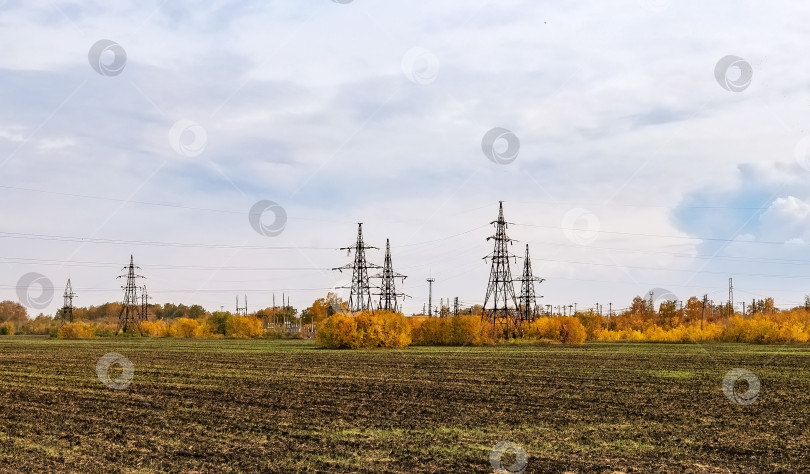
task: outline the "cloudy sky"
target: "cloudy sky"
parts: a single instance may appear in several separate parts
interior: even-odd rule
[[[568,4],[531,1],[398,2],[357,0],[295,2],[179,1],[62,2],[0,0],[0,181],[0,299],[25,300],[33,314],[57,310],[66,279],[71,278],[81,306],[122,299],[120,271],[133,254],[154,302],[199,303],[209,309],[232,308],[237,294],[247,294],[250,310],[268,306],[283,293],[300,309],[352,276],[329,270],[351,260],[337,248],[353,244],[360,221],[368,244],[383,248],[390,237],[395,269],[405,274],[406,312],[420,311],[427,298],[427,277],[435,278],[434,299],[459,297],[463,305],[483,302],[487,282],[490,224],[502,200],[518,257],[529,243],[543,304],[625,307],[633,297],[661,287],[682,298],[706,293],[718,302],[727,298],[728,277],[734,277],[736,301],[773,295],[780,306],[797,305],[810,290],[810,37],[810,6],[795,3],[635,1]],[[248,216],[258,201],[272,201],[278,206],[265,212],[258,233]],[[52,301],[31,279],[57,287]],[[368,259],[381,265],[384,251],[369,250]],[[500,137],[488,148],[488,131],[498,128]]]

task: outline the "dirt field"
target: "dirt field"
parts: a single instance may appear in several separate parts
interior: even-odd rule
[[[740,345],[588,344],[581,347],[541,346],[474,348],[411,348],[404,351],[326,351],[301,341],[141,339],[66,341],[9,336],[0,339],[0,472],[21,472],[62,470],[92,472],[196,471],[201,472],[492,472],[491,448],[504,441],[514,442],[526,451],[525,472],[721,472],[802,471],[810,468],[810,347],[745,346]],[[724,376],[733,368],[749,369],[761,382],[755,401],[733,403],[722,390]],[[132,361],[131,385],[120,367],[114,365],[105,386],[97,374],[97,361],[112,351]],[[521,463],[512,451],[501,458],[503,467]],[[746,392],[745,382],[738,383],[737,391]]]

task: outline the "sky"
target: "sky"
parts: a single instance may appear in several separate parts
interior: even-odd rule
[[[209,1],[29,2],[0,0],[0,122],[0,300],[21,301],[32,314],[56,312],[68,277],[81,307],[123,299],[121,272],[132,254],[153,303],[201,304],[209,310],[234,309],[236,295],[247,295],[249,311],[280,303],[283,293],[299,310],[350,281],[351,274],[331,270],[352,261],[340,248],[353,245],[361,221],[370,262],[382,265],[386,239],[390,239],[394,269],[409,277],[402,283],[405,313],[420,312],[428,298],[427,278],[434,277],[433,302],[458,297],[463,307],[483,302],[488,281],[491,226],[502,200],[513,251],[512,274],[519,275],[528,243],[541,305],[620,308],[647,292],[726,301],[731,277],[736,302],[772,296],[780,308],[801,304],[810,290],[810,42],[810,6],[794,2],[710,2],[654,0],[568,3],[531,1],[398,2],[358,0],[295,2]]]

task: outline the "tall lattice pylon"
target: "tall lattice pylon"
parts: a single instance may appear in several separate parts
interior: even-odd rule
[[[68,279],[63,297],[63,306],[61,309],[59,318],[62,325],[67,322],[73,322],[74,318],[73,317],[73,298],[77,296],[73,291],[71,281],[72,280]]]
[[[140,331],[140,322],[145,320],[146,313],[143,310],[143,301],[139,301],[138,294],[138,288],[136,282],[136,278],[143,278],[143,276],[136,274],[136,269],[140,270],[140,267],[135,266],[133,258],[131,254],[130,264],[122,269],[126,271],[126,275],[121,275],[117,278],[126,278],[126,285],[122,287],[125,291],[116,334],[136,329]]]
[[[141,321],[148,321],[148,301],[150,298],[145,284],[142,288],[141,297]]]
[[[504,219],[503,202],[500,201],[498,220],[491,222],[496,228],[495,235],[488,237],[487,241],[494,240],[494,249],[492,254],[484,257],[484,260],[491,259],[491,271],[483,307],[482,319],[490,322],[497,328],[501,329],[508,338],[515,333],[515,321],[514,316],[518,309],[509,262],[509,258],[515,258],[508,252],[508,245],[512,244],[512,240],[507,236],[506,232],[508,225]]]
[[[407,276],[394,272],[392,264],[390,245],[390,240],[386,239],[386,253],[382,272],[371,278],[381,278],[380,289],[380,293],[375,293],[380,296],[378,309],[394,312],[399,312],[398,298],[402,297],[403,299],[407,296],[403,293],[397,293],[396,288],[395,280],[400,278],[403,283]]]
[[[340,267],[332,269],[340,271],[351,269],[353,273],[350,289],[349,306],[349,311],[356,312],[371,310],[373,309],[371,298],[372,296],[368,270],[381,268],[380,266],[368,263],[365,256],[365,250],[370,249],[378,249],[377,247],[369,246],[363,242],[362,223],[358,223],[358,229],[357,240],[354,246],[341,248],[340,250],[347,250],[349,256],[354,250],[354,262]]]
[[[519,305],[518,317],[518,321],[524,321],[529,322],[534,320],[537,314],[536,297],[534,282],[540,283],[545,279],[534,276],[532,270],[529,251],[529,246],[527,243],[525,256],[523,273],[521,278],[516,281],[521,281],[521,289],[518,301]]]

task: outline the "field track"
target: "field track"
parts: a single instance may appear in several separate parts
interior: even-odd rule
[[[410,348],[406,350],[327,351],[302,341],[137,339],[101,339],[69,341],[11,336],[0,339],[0,472],[80,471],[85,472],[314,472],[491,472],[489,452],[500,441],[513,441],[524,448],[528,456],[526,472],[796,472],[810,470],[810,348],[806,346],[695,345],[606,343],[578,347],[538,346],[467,348]],[[749,405],[733,404],[721,390],[724,375],[732,368],[747,368],[762,381],[757,401]],[[108,352],[122,353],[134,364],[134,379],[126,389],[118,390],[102,385],[96,374],[96,361]]]

